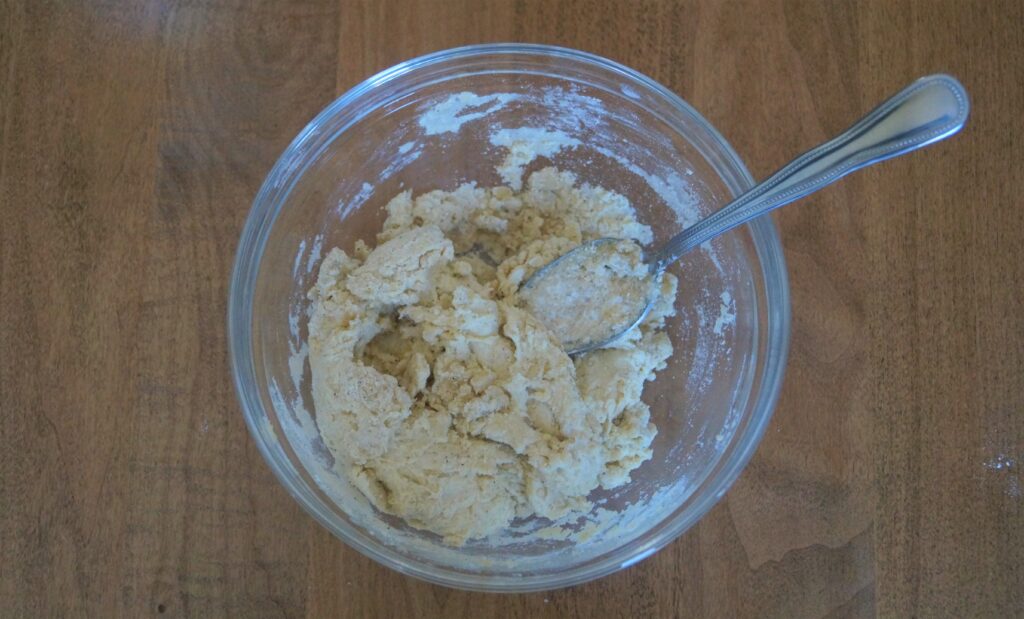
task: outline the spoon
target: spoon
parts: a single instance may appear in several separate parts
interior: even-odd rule
[[[526,308],[554,332],[569,355],[607,346],[645,319],[657,297],[657,282],[665,268],[696,247],[767,212],[807,196],[858,169],[909,152],[951,136],[963,127],[969,113],[969,101],[963,86],[951,76],[939,74],[918,79],[836,137],[804,153],[719,210],[673,237],[656,251],[644,257],[645,267],[630,276],[610,268],[604,260],[616,260],[617,252],[636,243],[619,239],[602,238],[586,242],[537,270],[522,286],[518,295]],[[614,285],[616,294],[609,294],[601,285]]]

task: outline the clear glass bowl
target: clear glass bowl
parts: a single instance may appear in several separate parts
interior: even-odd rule
[[[750,187],[753,181],[738,156],[713,127],[680,98],[645,76],[606,59],[573,50],[534,45],[486,45],[443,51],[406,62],[368,79],[331,104],[298,135],[273,168],[257,196],[241,236],[230,290],[229,333],[233,373],[246,421],[260,451],[280,481],[313,517],[353,548],[394,569],[439,584],[473,590],[528,591],[573,585],[620,570],[654,553],[696,523],[730,487],[759,443],[779,393],[789,339],[789,301],[786,271],[778,236],[770,219],[763,218],[712,242],[671,268],[681,281],[676,316],[667,326],[676,354],[643,393],[658,429],[653,458],[633,472],[630,483],[614,491],[596,490],[591,497],[599,505],[575,541],[554,535],[524,535],[545,526],[540,520],[517,523],[513,535],[453,548],[374,509],[329,468],[333,460],[317,436],[305,350],[307,298],[321,256],[334,245],[350,251],[358,238],[372,243],[384,219],[383,204],[400,191],[450,190],[469,180],[486,187],[502,183],[494,168],[506,153],[488,140],[495,128],[540,127],[562,131],[582,144],[532,163],[526,171],[552,164],[629,198],[642,221],[654,227],[656,245]],[[459,115],[437,114],[457,104]]]

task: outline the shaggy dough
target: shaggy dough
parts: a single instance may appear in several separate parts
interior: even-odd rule
[[[677,280],[666,274],[660,282],[661,297],[645,321],[613,346],[570,359],[549,330],[518,305],[517,288],[538,268],[586,240],[609,236],[649,244],[652,235],[623,196],[590,185],[577,186],[574,175],[548,167],[531,175],[522,194],[505,187],[482,189],[468,183],[451,192],[432,191],[414,199],[408,190],[387,204],[388,216],[374,250],[358,242],[352,256],[334,248],[324,260],[313,290],[309,342],[315,408],[320,432],[338,467],[380,510],[401,517],[412,526],[437,533],[452,545],[497,533],[515,518],[538,516],[554,520],[591,509],[587,495],[598,486],[613,488],[628,481],[630,472],[651,456],[650,444],[656,432],[640,392],[673,351],[662,329],[666,317],[672,314]]]

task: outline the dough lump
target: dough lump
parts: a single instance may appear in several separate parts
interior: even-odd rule
[[[498,533],[514,519],[536,516],[554,520],[591,510],[587,495],[598,487],[613,488],[628,481],[630,472],[651,457],[651,442],[657,433],[641,395],[644,384],[663,368],[673,349],[662,328],[672,312],[677,280],[667,273],[660,281],[660,299],[644,321],[611,347],[570,358],[550,331],[522,307],[516,295],[520,285],[537,269],[586,240],[610,236],[649,244],[652,235],[623,196],[578,182],[571,173],[548,167],[532,174],[521,194],[504,187],[484,189],[468,183],[451,192],[433,191],[414,198],[407,190],[387,204],[388,216],[373,250],[358,242],[353,256],[335,248],[325,257],[313,290],[309,340],[314,402],[319,430],[339,469],[379,510],[403,518],[409,525],[436,533],[452,546]]]

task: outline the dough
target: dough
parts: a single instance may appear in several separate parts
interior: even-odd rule
[[[336,248],[326,256],[313,289],[309,341],[315,410],[319,430],[339,469],[380,510],[402,518],[411,526],[437,533],[453,546],[499,532],[514,519],[535,516],[556,520],[591,510],[587,495],[599,485],[610,489],[629,481],[629,473],[650,457],[655,430],[641,396],[644,383],[663,367],[673,348],[661,328],[672,313],[677,280],[665,274],[659,282],[661,297],[644,321],[613,346],[571,359],[546,327],[519,305],[518,287],[538,268],[586,240],[610,236],[649,244],[652,235],[623,196],[589,185],[578,186],[574,175],[550,167],[532,174],[521,194],[503,186],[485,190],[468,183],[451,192],[433,191],[414,198],[409,191],[398,195],[387,206],[388,215],[375,250],[358,243],[353,257]]]

